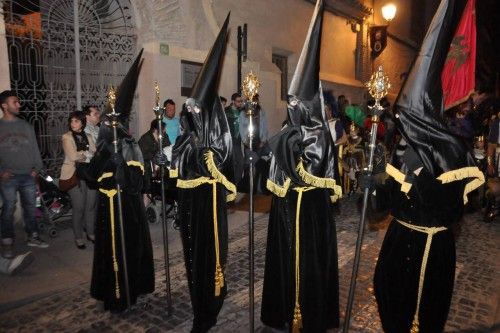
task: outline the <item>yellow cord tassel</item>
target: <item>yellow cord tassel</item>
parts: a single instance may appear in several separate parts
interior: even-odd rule
[[[110,215],[110,223],[111,235],[112,251],[113,269],[115,277],[115,295],[117,299],[120,299],[120,290],[118,276],[119,268],[117,260],[116,249],[115,229],[114,208],[114,197],[117,193],[116,189],[109,190],[101,189],[100,187],[99,191],[109,197]]]
[[[217,214],[217,183],[215,180],[211,180],[213,193],[213,198],[212,202],[213,210],[213,216],[214,238],[215,254],[216,258],[215,277],[215,296],[220,296],[221,290],[224,286],[224,275],[220,264],[219,243],[218,231]]]
[[[313,189],[313,187],[298,187],[293,189],[298,192],[297,205],[296,209],[295,230],[295,303],[292,326],[292,333],[299,333],[302,326],[302,314],[301,314],[299,298],[300,292],[300,216],[301,204],[303,192]]]
[[[418,318],[414,318],[412,325],[412,327],[410,331],[410,333],[419,333],[419,323]]]
[[[427,227],[415,225],[410,224],[400,220],[397,220],[400,224],[410,229],[427,234],[426,243],[420,269],[419,286],[418,290],[416,310],[414,316],[410,333],[419,333],[419,313],[422,295],[424,284],[426,269],[430,252],[433,236],[437,233],[447,230],[447,227]]]
[[[292,333],[299,333],[301,328],[303,328],[302,323],[302,317],[300,307],[300,306],[297,301],[294,309],[293,322],[292,329]]]

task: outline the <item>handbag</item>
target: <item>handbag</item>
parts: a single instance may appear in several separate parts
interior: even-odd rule
[[[59,182],[59,189],[64,192],[66,192],[78,185],[79,185],[79,179],[76,175],[76,170],[75,173],[68,179],[64,180],[60,179]]]

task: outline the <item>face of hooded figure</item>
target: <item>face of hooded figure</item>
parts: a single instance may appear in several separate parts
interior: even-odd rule
[[[203,127],[202,106],[196,100],[192,98],[188,98],[183,105],[183,117],[184,119],[182,124],[183,130],[192,133],[197,137],[201,139]]]

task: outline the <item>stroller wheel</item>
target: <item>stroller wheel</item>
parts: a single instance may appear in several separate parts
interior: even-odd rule
[[[146,209],[146,213],[147,221],[152,224],[158,223],[160,220],[160,215],[161,215],[159,206],[157,205],[148,205],[148,206]]]
[[[58,236],[58,230],[57,232],[56,228],[53,227],[49,229],[48,232],[49,236],[52,238],[54,238]]]
[[[38,227],[38,229],[41,231],[39,232],[43,232],[47,229],[47,225],[43,222],[39,222]]]
[[[171,223],[171,227],[175,230],[180,230],[180,225],[178,221],[176,221],[178,220],[174,218]]]

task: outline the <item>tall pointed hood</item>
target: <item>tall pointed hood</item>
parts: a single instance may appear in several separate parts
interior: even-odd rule
[[[129,120],[138,79],[142,63],[141,57],[144,49],[141,50],[132,64],[129,70],[123,79],[118,89],[115,104],[115,109],[116,113],[119,113],[117,131],[119,137],[129,137]],[[111,125],[107,115],[103,115],[96,145],[99,150],[105,147],[111,151],[112,149],[113,134],[110,125]]]
[[[339,193],[339,187],[335,185],[334,146],[325,117],[323,95],[319,77],[322,22],[324,7],[322,0],[318,0],[316,4],[307,35],[289,90],[287,108],[288,115],[287,126],[270,140],[270,146],[273,152],[273,157],[269,177],[268,188],[277,195],[282,196],[283,190],[276,191],[279,187],[291,182],[297,185],[329,188]]]
[[[141,49],[126,75],[123,79],[118,89],[117,96],[115,104],[115,109],[117,113],[120,113],[119,120],[124,127],[128,129],[128,123],[136,89],[139,75],[142,64],[142,58],[143,49]]]
[[[206,59],[201,70],[198,75],[193,87],[192,92],[190,97],[202,104],[208,109],[213,105],[214,100],[218,99],[219,97],[217,93],[220,73],[222,67],[225,51],[230,13],[228,13],[223,25]]]
[[[181,116],[181,124],[183,135],[178,138],[173,149],[173,163],[177,169],[181,178],[188,178],[208,174],[202,163],[195,165],[190,158],[196,155],[195,150],[202,152],[210,150],[213,154],[215,164],[220,167],[225,166],[232,156],[232,140],[226,117],[218,93],[219,78],[223,63],[227,39],[229,18],[228,14],[195,82],[191,95],[184,104]],[[196,165],[201,166],[196,169]]]
[[[451,133],[447,126],[440,117],[443,109],[441,79],[441,74],[453,36],[465,6],[465,0],[443,0],[440,5],[431,23],[420,50],[407,79],[400,92],[395,104],[396,119],[401,133],[405,139],[417,154],[425,168],[436,177],[444,182],[471,177],[480,177],[476,172],[474,160],[464,142],[457,136]]]
[[[289,88],[288,94],[303,100],[312,100],[318,90],[319,84],[321,37],[324,6],[322,0],[319,0],[316,5],[311,21],[306,39],[303,46],[300,57]]]

